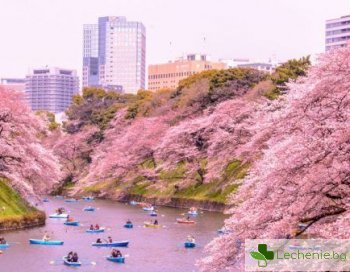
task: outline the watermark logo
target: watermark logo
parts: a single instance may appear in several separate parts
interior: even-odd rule
[[[245,242],[245,271],[332,271],[350,271],[350,239],[291,239],[247,239]]]
[[[258,261],[258,266],[261,267],[266,267],[267,265],[267,260],[273,260],[274,258],[274,252],[267,249],[267,244],[258,244],[258,250],[257,252],[255,251],[250,252],[251,257]]]

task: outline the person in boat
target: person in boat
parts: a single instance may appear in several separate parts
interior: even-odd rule
[[[69,215],[67,217],[67,222],[73,222],[74,220],[74,218]]]
[[[187,237],[187,241],[191,243],[195,243],[195,238],[193,236],[189,235]]]
[[[187,216],[186,220],[189,221],[190,221],[190,216]]]
[[[0,244],[6,244],[7,243],[4,237],[1,237],[0,240]]]
[[[73,252],[71,252],[73,251],[69,252],[66,258],[68,262],[71,262],[73,257]]]
[[[129,218],[126,222],[126,224],[130,225],[131,224],[132,224],[131,220]]]
[[[94,230],[94,227],[91,223],[90,228],[90,230]]]
[[[44,241],[49,241],[51,239],[50,235],[46,232],[45,231],[43,238]]]
[[[158,225],[158,221],[157,218],[154,222],[154,225]]]
[[[71,262],[76,262],[74,263],[78,262],[79,258],[77,252],[74,252],[72,256]]]
[[[97,223],[95,226],[95,230],[99,230],[100,228],[100,227]]]
[[[113,243],[113,241],[110,235],[107,240],[109,244],[110,243]]]
[[[102,243],[102,241],[99,237],[96,241],[96,243]]]

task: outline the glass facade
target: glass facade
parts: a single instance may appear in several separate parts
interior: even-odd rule
[[[83,87],[90,86],[94,86],[99,84],[98,69],[98,25],[96,24],[84,24],[83,41]]]
[[[98,43],[98,85],[103,86],[121,86],[125,92],[131,93],[135,93],[140,89],[145,89],[146,51],[146,31],[144,25],[139,22],[128,22],[125,17],[99,17],[97,27],[98,31],[97,37]],[[85,70],[84,76],[89,71]]]

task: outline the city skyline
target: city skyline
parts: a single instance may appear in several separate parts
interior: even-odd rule
[[[23,77],[30,68],[42,66],[59,66],[77,70],[81,76],[82,59],[82,26],[98,17],[111,15],[124,16],[130,20],[143,22],[147,29],[147,65],[165,62],[187,53],[205,53],[220,58],[248,57],[252,59],[267,59],[273,56],[281,60],[323,52],[325,43],[324,25],[326,20],[350,14],[350,2],[346,0],[339,0],[335,6],[333,1],[328,0],[322,1],[282,1],[270,0],[262,2],[257,0],[241,1],[222,1],[217,6],[217,10],[213,8],[212,3],[194,0],[190,2],[180,1],[165,3],[159,0],[145,1],[134,0],[130,1],[85,1],[77,0],[73,3],[69,1],[51,2],[36,0],[28,2],[21,0],[13,1],[5,0],[0,11],[1,35],[5,38],[0,48],[0,59],[2,63],[0,70],[0,77]],[[12,18],[22,18],[19,24]]]

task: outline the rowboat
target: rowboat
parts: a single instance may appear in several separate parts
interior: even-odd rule
[[[82,197],[83,200],[88,201],[93,201],[94,199],[94,197],[92,196],[88,196],[86,197]]]
[[[42,200],[44,201],[42,202],[48,202],[50,201],[46,198]]]
[[[119,263],[124,263],[125,261],[125,257],[116,257],[108,256],[105,258],[109,261]]]
[[[137,205],[140,203],[135,201],[130,201],[129,204],[133,206]]]
[[[66,199],[65,202],[68,203],[74,203],[79,201],[76,199]]]
[[[197,216],[198,215],[198,211],[188,211],[188,213],[187,214],[191,216]]]
[[[0,244],[0,249],[4,249],[9,248],[10,245],[7,243],[3,244]]]
[[[74,266],[78,267],[76,266],[81,266],[82,264],[80,261],[76,262],[71,262],[67,260],[67,257],[63,257],[64,264],[68,266]]]
[[[160,228],[161,226],[162,225],[156,224],[154,224],[150,222],[144,222],[144,226],[150,228]]]
[[[101,233],[105,231],[105,228],[100,228],[98,229],[93,229],[95,230],[87,229],[86,232],[89,233]]]
[[[68,221],[64,222],[65,225],[72,226],[79,226],[79,221]]]
[[[64,243],[63,241],[47,240],[34,239],[30,239],[29,242],[30,244],[43,245],[63,245]]]
[[[95,211],[95,208],[90,206],[88,207],[86,207],[82,210],[87,211]]]
[[[229,234],[229,230],[224,227],[222,227],[222,228],[217,230],[217,233],[221,235],[228,234]]]
[[[124,228],[133,228],[133,224],[129,223],[130,224],[126,224],[125,223]]]
[[[154,207],[152,206],[150,207],[143,207],[143,210],[146,211],[153,211],[154,209]]]
[[[177,223],[182,224],[195,224],[196,222],[192,220],[178,218],[177,220],[176,218]]]
[[[185,248],[194,248],[196,246],[195,242],[186,241],[184,244]]]
[[[60,214],[57,213],[49,215],[49,218],[67,218],[68,216],[69,215],[64,213]]]
[[[157,212],[153,211],[150,213],[150,216],[156,217],[157,216]]]
[[[92,246],[101,247],[127,247],[129,243],[129,241],[115,241],[111,243],[92,243]]]

